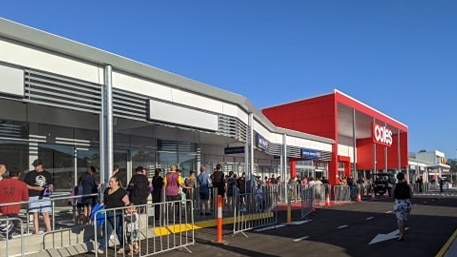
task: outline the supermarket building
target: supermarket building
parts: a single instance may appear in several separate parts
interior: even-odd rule
[[[246,172],[248,179],[254,174],[264,176],[273,174],[288,178],[288,158],[299,158],[303,148],[327,153],[319,158],[323,161],[330,161],[334,140],[275,126],[243,96],[198,82],[85,45],[0,18],[0,135],[0,158],[5,161],[9,169],[30,170],[32,161],[36,158],[42,159],[46,167],[53,175],[57,191],[69,191],[76,183],[78,178],[91,164],[100,170],[100,180],[106,182],[112,172],[113,164],[119,164],[126,181],[137,166],[147,167],[151,178],[154,169],[159,167],[167,170],[170,164],[177,163],[186,177],[191,169],[197,171],[203,165],[210,171],[220,162],[225,171]]]
[[[47,169],[53,173],[57,190],[68,191],[90,164],[100,169],[100,180],[106,182],[116,162],[128,179],[137,165],[148,167],[151,176],[154,168],[160,167],[165,169],[176,162],[187,175],[190,170],[198,170],[202,165],[211,170],[220,162],[225,171],[246,172],[249,179],[252,175],[266,176],[277,175],[286,180],[297,175],[327,177],[333,185],[342,177],[357,174],[366,176],[374,171],[403,171],[408,165],[408,126],[336,90],[328,94],[259,110],[243,96],[214,87],[110,53],[0,18],[0,122],[0,158],[7,162],[8,167],[28,171],[34,158],[42,158]]]

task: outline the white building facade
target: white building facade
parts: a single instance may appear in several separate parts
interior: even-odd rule
[[[288,159],[300,157],[301,149],[313,149],[322,153],[320,161],[325,162],[331,160],[333,140],[317,136],[276,127],[243,96],[214,87],[69,40],[0,18],[0,159],[4,160],[10,169],[29,170],[34,159],[39,158],[43,160],[46,169],[53,173],[57,191],[68,191],[75,185],[79,176],[91,165],[100,170],[100,180],[105,183],[112,172],[113,164],[118,164],[125,175],[124,184],[136,166],[148,167],[150,177],[155,168],[167,169],[170,164],[177,163],[186,177],[190,170],[198,170],[202,165],[211,170],[218,163],[223,164],[224,170],[262,176],[274,174],[283,177],[285,182],[288,177]]]

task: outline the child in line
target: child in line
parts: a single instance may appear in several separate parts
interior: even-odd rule
[[[127,244],[128,242],[130,252],[133,252],[133,254],[138,254],[139,252],[139,241],[138,237],[139,231],[139,216],[137,210],[137,208],[133,205],[130,206],[130,207],[126,209],[126,213],[124,218],[126,231]]]

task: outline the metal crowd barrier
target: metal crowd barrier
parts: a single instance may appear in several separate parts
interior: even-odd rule
[[[301,186],[300,194],[301,202],[301,218],[303,219],[307,218],[308,215],[311,214],[314,208],[314,188],[309,186]]]
[[[177,249],[184,249],[191,252],[188,246],[195,244],[195,233],[193,209],[193,205],[191,200],[182,201],[180,200],[134,206],[140,210],[147,210],[143,213],[139,214],[139,219],[137,225],[129,224],[130,220],[126,219],[125,211],[131,206],[106,210],[100,210],[95,213],[98,220],[102,220],[103,225],[101,226],[94,222],[94,244],[91,248],[95,251],[95,256],[128,256],[133,253],[126,251],[131,249],[128,243],[128,234],[137,233],[139,252],[134,256],[149,256]],[[103,239],[107,247],[103,250],[104,254],[99,254],[97,250]],[[107,235],[108,227],[113,225],[112,235]],[[123,239],[120,243],[116,235],[121,234]],[[120,248],[124,249],[123,253],[118,252]],[[137,232],[132,231],[136,226]]]
[[[276,209],[278,197],[278,187],[274,186],[264,186],[256,188],[253,192],[241,194],[235,193],[233,197],[235,202],[233,218],[234,221],[233,226],[233,235],[242,234],[246,237],[248,237],[245,232],[253,229],[267,226],[277,224],[277,213]]]
[[[328,185],[320,184],[315,184],[310,187],[313,189],[313,193],[314,205],[316,207],[320,207],[325,206],[326,196],[326,186]]]
[[[31,214],[28,209],[28,204],[32,201],[22,201],[20,202],[15,202],[0,204],[0,206],[21,205],[21,210],[17,217],[13,218],[9,217],[10,221],[12,219],[19,221],[20,231],[20,240],[16,240],[15,241],[16,237],[9,238],[7,237],[2,239],[6,242],[5,243],[7,251],[12,252],[12,248],[9,246],[14,245],[15,252],[20,248],[20,254],[23,255],[25,254],[24,243],[23,238],[27,236],[31,236],[30,226],[32,225]],[[51,232],[46,232],[43,237],[43,244],[35,244],[35,240],[32,244],[28,244],[28,248],[33,248],[34,251],[44,250],[48,247],[46,238],[48,235],[53,235],[60,230],[68,230],[73,228],[67,228],[56,230],[56,223],[58,216],[55,214],[57,213],[56,209],[61,207],[55,203],[59,201],[64,201],[65,205],[68,200],[81,198],[89,196],[97,196],[97,194],[87,195],[70,196],[70,194],[58,194],[52,195],[47,199],[43,199],[33,202],[51,202],[51,212],[49,213],[50,217],[51,225]],[[57,246],[53,243],[57,240],[54,237],[52,240],[52,249]],[[65,225],[74,227],[73,218],[70,224]],[[6,219],[0,216],[2,224]],[[69,207],[62,207],[67,209],[71,207]],[[4,255],[0,253],[0,257]],[[73,241],[68,244],[74,243]],[[60,241],[64,241],[62,238]],[[8,254],[3,256],[9,256]],[[72,216],[74,212],[73,209]]]
[[[351,201],[351,191],[349,186],[345,185],[337,185],[333,186],[334,193],[333,191],[334,198],[334,203],[335,205],[342,204],[350,203]]]
[[[421,184],[415,183],[411,186],[413,186],[413,192],[416,193],[424,193],[429,192],[431,188],[431,184],[429,183],[423,183]],[[439,186],[438,187],[439,189]]]
[[[24,239],[23,222],[21,218],[17,217],[1,217],[0,220],[0,225],[5,226],[4,229],[6,230],[6,234],[1,233],[3,234],[1,235],[6,237],[3,238],[5,240],[4,247],[0,247],[0,249],[3,248],[5,252],[0,251],[0,255],[3,256],[15,256],[20,254],[20,256],[24,256],[25,252],[24,251]],[[10,241],[13,237],[16,232],[17,234],[17,229],[19,229],[20,246],[19,248],[15,247],[10,248]],[[11,225],[12,226],[11,231],[8,229]]]

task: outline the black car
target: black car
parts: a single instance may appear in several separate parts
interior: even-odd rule
[[[394,175],[389,173],[374,173],[373,176],[373,187],[375,195],[379,195],[381,196],[387,193],[390,197],[391,193],[391,190],[395,182],[394,179]]]

